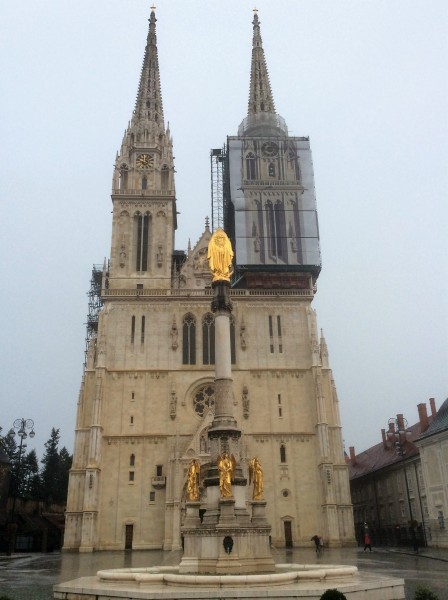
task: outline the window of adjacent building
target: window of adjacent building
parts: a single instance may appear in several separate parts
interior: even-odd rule
[[[135,316],[132,316],[131,321],[131,344],[134,344],[135,336]]]
[[[143,272],[148,271],[148,259],[149,237],[149,223],[150,217],[149,212],[143,215],[140,213],[136,213],[134,220],[135,224],[136,254],[136,271]]]
[[[401,517],[406,517],[406,510],[404,501],[400,501],[400,511]]]
[[[407,480],[409,492],[413,492],[414,490],[414,480],[412,476],[412,472],[406,470],[405,475],[407,479]]]
[[[246,156],[246,169],[247,179],[252,180],[258,179],[257,178],[257,169],[256,158],[254,154],[249,152]]]
[[[210,365],[215,364],[215,322],[213,314],[207,313],[203,318],[202,322],[203,346],[203,365]]]
[[[190,312],[183,318],[183,364],[196,364],[196,322],[194,317]]]
[[[420,464],[417,469],[417,473],[418,483],[420,490],[421,491],[425,489],[424,479],[423,477],[422,468]]]
[[[284,444],[281,444],[280,449],[280,459],[281,463],[286,463],[286,448]]]
[[[129,463],[131,467],[135,466],[135,455],[133,454],[130,455],[130,459]]]
[[[429,513],[427,500],[426,498],[422,498],[422,505],[424,516],[425,518],[429,518]]]
[[[132,482],[134,481],[134,471],[129,471],[129,481]]]
[[[438,518],[439,528],[441,529],[445,529],[444,516],[444,515],[443,511],[439,510],[438,513]]]

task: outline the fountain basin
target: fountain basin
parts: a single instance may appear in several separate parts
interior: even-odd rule
[[[274,573],[224,575],[203,575],[179,573],[179,567],[161,566],[145,568],[128,568],[104,570],[99,571],[95,577],[86,577],[54,586],[54,598],[60,600],[158,600],[228,599],[243,598],[266,598],[287,600],[301,598],[309,600],[319,600],[324,591],[335,588],[343,592],[349,600],[404,600],[404,580],[360,571],[354,566],[341,565],[278,564]]]

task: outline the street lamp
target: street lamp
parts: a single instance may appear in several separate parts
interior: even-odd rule
[[[402,414],[398,414],[396,419],[391,417],[388,421],[388,430],[386,434],[389,441],[395,444],[396,454],[400,456],[403,461],[405,460],[406,452],[406,443],[410,440],[412,433],[408,428],[408,423]],[[404,476],[406,488],[406,492],[409,510],[414,549],[417,549],[417,543],[414,525],[415,523],[413,515],[411,502],[410,498],[408,481],[406,469],[404,466]]]
[[[15,544],[17,525],[15,522],[15,510],[17,494],[17,488],[21,475],[21,470],[22,456],[24,448],[24,441],[28,436],[32,439],[35,435],[34,428],[34,421],[30,419],[19,418],[14,421],[13,426],[7,434],[10,439],[14,439],[17,431],[17,434],[20,438],[20,442],[18,452],[18,458],[16,475],[13,490],[13,499],[11,511],[11,520],[9,530],[8,556],[15,550]]]

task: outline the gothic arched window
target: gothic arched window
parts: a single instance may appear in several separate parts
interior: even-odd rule
[[[148,259],[149,237],[150,217],[149,213],[142,214],[138,212],[134,215],[135,228],[136,250],[136,271],[148,271]]]
[[[211,313],[207,313],[203,318],[202,323],[202,332],[203,354],[203,365],[210,365],[215,364],[215,322],[214,317]]]
[[[269,163],[268,170],[268,176],[271,177],[275,177],[275,165],[273,163]]]
[[[258,179],[257,178],[257,169],[256,158],[254,154],[250,152],[246,156],[246,167],[247,179],[252,180]]]
[[[144,177],[142,179],[142,190],[146,190],[147,188],[147,179],[148,178]]]
[[[282,201],[278,200],[273,207],[270,200],[266,204],[267,227],[268,231],[268,237],[269,253],[272,258],[277,259],[286,260],[286,224],[284,206]]]
[[[196,364],[196,321],[194,317],[190,312],[183,318],[183,338],[182,342],[183,346],[183,364]]]

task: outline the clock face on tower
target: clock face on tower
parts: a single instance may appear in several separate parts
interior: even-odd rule
[[[262,146],[262,152],[263,156],[270,157],[272,157],[277,156],[279,148],[277,144],[274,142],[265,142]]]
[[[150,155],[145,153],[146,154],[141,154],[137,157],[136,162],[137,169],[138,168],[142,168],[140,169],[153,167],[154,162],[154,158]]]

